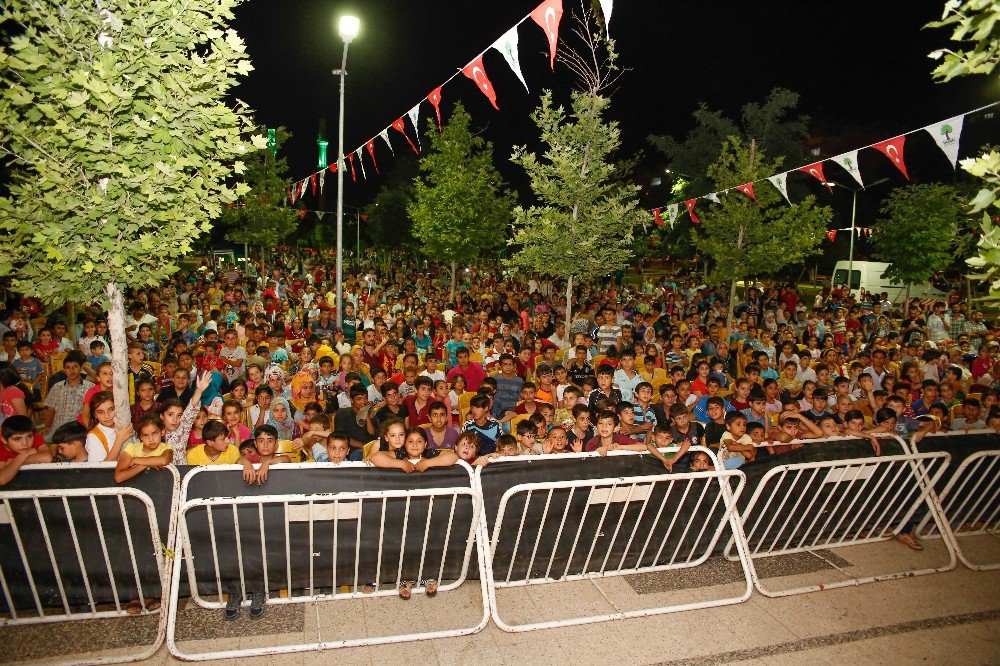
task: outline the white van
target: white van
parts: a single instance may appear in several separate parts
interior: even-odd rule
[[[896,304],[901,303],[906,297],[907,285],[893,282],[881,276],[890,264],[884,262],[856,261],[852,264],[847,261],[838,261],[835,266],[832,279],[833,288],[841,287],[846,284],[849,267],[851,272],[850,288],[855,297],[860,297],[862,288],[869,293],[880,294],[887,291],[890,302]],[[944,298],[948,295],[935,288],[929,283],[910,285],[910,298]]]

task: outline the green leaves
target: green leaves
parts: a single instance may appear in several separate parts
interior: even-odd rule
[[[531,153],[525,146],[515,148],[511,160],[524,168],[540,205],[514,209],[514,236],[508,243],[517,250],[510,262],[517,269],[563,278],[595,279],[626,265],[631,256],[633,228],[642,222],[644,214],[637,206],[637,188],[617,181],[613,156],[620,146],[618,125],[603,118],[611,102],[607,98],[574,92],[570,110],[555,105],[550,92],[546,92],[532,117],[539,130],[544,147],[543,154]]]
[[[10,158],[12,173],[9,198],[0,199],[0,231],[5,237],[5,256],[0,262],[0,275],[11,275],[14,289],[57,305],[69,300],[88,302],[101,297],[104,284],[114,281],[133,286],[160,284],[218,209],[246,120],[244,111],[233,112],[226,104],[226,93],[234,86],[244,47],[233,33],[217,48],[202,50],[212,34],[222,37],[231,14],[232,0],[190,0],[180,5],[169,0],[116,0],[109,25],[93,4],[10,0],[0,17],[26,26],[24,36],[11,41],[11,52],[0,52],[0,153]],[[95,36],[103,33],[113,37],[101,46]]]
[[[952,41],[966,43],[971,48],[958,50],[940,49],[933,52],[928,57],[941,62],[932,72],[933,77],[943,82],[947,82],[957,77],[972,74],[991,74],[1000,59],[1000,5],[994,0],[951,0],[946,3],[942,19],[927,24],[924,28],[952,28]]]
[[[510,223],[514,197],[504,187],[504,183],[493,165],[492,145],[470,131],[471,117],[458,102],[440,133],[431,128],[427,135],[431,147],[420,160],[421,177],[413,182],[412,202],[407,209],[413,221],[413,235],[423,246],[425,254],[438,261],[463,263],[477,259],[501,246]]]

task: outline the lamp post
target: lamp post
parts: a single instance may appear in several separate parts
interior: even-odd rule
[[[853,290],[851,283],[853,272],[853,258],[855,238],[855,225],[857,196],[859,191],[888,182],[888,178],[884,178],[859,188],[854,188],[848,187],[838,182],[830,181],[827,184],[831,186],[837,186],[848,190],[853,193],[852,202],[852,210],[850,232],[849,255],[849,260],[848,273],[846,283],[848,287],[849,293],[853,294]]]
[[[358,35],[360,28],[360,20],[356,17],[347,15],[340,17],[338,24],[338,33],[344,45],[342,59],[342,67],[338,70],[333,70],[333,74],[340,76],[340,87],[338,133],[337,184],[337,244],[336,267],[336,320],[338,329],[343,326],[343,211],[344,161],[344,122],[346,65],[349,45]]]

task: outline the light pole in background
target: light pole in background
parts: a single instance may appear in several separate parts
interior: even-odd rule
[[[332,72],[340,77],[340,87],[338,133],[337,184],[337,238],[336,271],[336,320],[338,328],[342,327],[344,310],[343,301],[343,208],[344,162],[344,124],[346,67],[349,44],[357,37],[360,29],[360,19],[350,15],[340,17],[338,24],[338,33],[344,44],[341,68]]]
[[[855,225],[857,196],[860,191],[888,182],[888,178],[884,178],[859,188],[852,188],[835,181],[828,181],[827,185],[839,187],[849,190],[853,193],[850,233],[849,258],[848,274],[846,280],[846,284],[848,288],[849,292],[853,294],[853,289],[851,285],[853,272],[853,258],[855,238]]]

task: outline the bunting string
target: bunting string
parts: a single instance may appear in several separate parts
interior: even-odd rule
[[[812,163],[737,186],[687,199],[683,202],[693,223],[701,224],[694,207],[701,198],[718,204],[719,197],[734,190],[741,192],[751,199],[755,199],[754,186],[767,182],[778,190],[787,203],[791,204],[787,188],[787,177],[792,173],[798,171],[814,177],[832,193],[832,186],[824,171],[824,163],[833,163],[849,173],[863,189],[864,181],[858,165],[858,154],[861,150],[874,149],[880,152],[909,180],[905,159],[905,138],[922,131],[928,132],[949,161],[953,168],[957,168],[959,144],[965,117],[997,106],[1000,102],[994,102],[950,118],[940,121]],[[661,206],[650,210],[657,225],[664,226],[661,212],[667,208]],[[846,230],[829,230],[828,236],[832,242],[837,232]],[[670,204],[675,207],[680,204]]]
[[[528,86],[522,74],[518,54],[518,28],[528,20],[534,21],[544,32],[549,48],[550,66],[554,69],[558,40],[559,25],[563,14],[563,0],[544,0],[491,44],[454,73],[398,118],[353,150],[349,151],[328,167],[334,173],[340,160],[349,161],[352,180],[356,181],[354,159],[356,155],[362,179],[366,179],[363,152],[367,152],[377,173],[380,173],[375,154],[376,138],[382,138],[394,155],[388,129],[392,128],[399,132],[414,151],[419,153],[420,130],[419,117],[421,104],[428,102],[434,109],[440,132],[442,127],[441,110],[442,88],[461,75],[470,79],[495,109],[499,110],[496,92],[483,64],[483,56],[491,49],[497,49],[515,75],[528,91]],[[316,176],[327,169],[322,169],[293,182],[289,191],[289,201],[293,203],[305,194],[305,183],[316,183]],[[614,0],[602,0],[601,5],[604,15],[605,26],[609,26]],[[404,119],[408,119],[416,136],[416,146],[407,133],[407,125]],[[322,192],[323,182],[320,178],[319,185]]]

